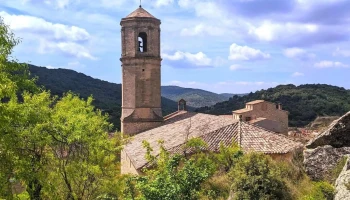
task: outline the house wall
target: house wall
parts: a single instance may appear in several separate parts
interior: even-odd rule
[[[276,121],[266,119],[252,123],[253,124],[263,128],[267,130],[272,131],[278,133],[284,132],[283,131],[281,125],[281,123]]]
[[[259,118],[259,117],[278,122],[280,123],[280,131],[279,133],[287,134],[288,132],[288,112],[280,109],[276,107],[276,104],[268,102],[265,102],[267,101],[255,104],[248,104],[246,105],[246,109],[251,109],[251,110],[241,113],[233,113],[234,117],[234,119],[238,118],[239,120],[239,115],[242,115],[242,120],[245,121],[247,117],[250,117],[252,121],[253,120]]]
[[[121,153],[121,174],[126,174],[141,175],[142,173],[142,172],[136,169],[128,156],[124,150],[122,150]]]
[[[287,152],[289,153],[281,154],[268,154],[273,160],[280,161],[287,161],[291,162],[292,161],[294,152]]]

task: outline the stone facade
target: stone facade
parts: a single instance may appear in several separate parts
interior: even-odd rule
[[[141,175],[142,173],[141,171],[136,169],[131,160],[127,154],[123,149],[121,152],[121,174],[126,174]]]
[[[161,106],[161,68],[160,45],[160,26],[161,22],[146,11],[140,7],[121,21],[122,57],[121,56],[122,68],[122,102],[121,125],[121,131],[127,135],[133,135],[155,127],[159,126],[163,120]]]
[[[233,119],[238,119],[242,118],[243,121],[251,121],[255,124],[254,120],[256,120],[257,126],[258,125],[269,130],[280,133],[287,134],[288,132],[288,112],[284,110],[282,110],[282,108],[280,104],[277,105],[273,103],[262,100],[259,100],[247,103],[246,104],[246,108],[234,111],[233,112]],[[273,122],[278,122],[280,126],[274,126],[277,124]],[[267,119],[264,123],[262,119],[263,118]],[[266,127],[263,126],[266,125]]]

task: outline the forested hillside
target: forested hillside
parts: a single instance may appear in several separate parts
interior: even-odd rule
[[[297,86],[290,84],[288,85],[282,85],[272,88],[266,90],[262,90],[240,97],[236,95],[231,98],[227,101],[221,102],[209,107],[203,107],[196,110],[199,112],[214,114],[229,114],[234,110],[240,109],[245,107],[245,103],[253,100],[262,99],[276,103],[280,103],[283,105],[283,109],[289,111],[289,126],[304,126],[311,122],[318,116],[340,116],[350,110],[350,90],[347,90],[341,87],[332,86],[323,84],[309,84]]]
[[[185,99],[186,100],[188,105],[193,107],[197,107],[210,106],[215,104],[216,103],[228,100],[229,97],[211,92],[199,89],[188,88],[184,88],[176,86],[162,86],[161,91],[163,96],[174,101],[177,101],[181,99]]]
[[[29,69],[33,77],[38,77],[37,84],[43,86],[50,91],[54,95],[62,96],[62,94],[71,91],[75,93],[80,95],[81,97],[86,98],[93,95],[94,101],[93,103],[96,107],[109,114],[110,118],[110,122],[114,124],[115,128],[120,129],[121,101],[121,84],[117,84],[104,81],[87,76],[81,73],[76,72],[72,70],[62,69],[48,69],[44,67],[38,67],[33,65],[29,65]],[[173,101],[166,98],[162,97],[162,107],[164,115],[168,114],[177,110],[177,103]]]

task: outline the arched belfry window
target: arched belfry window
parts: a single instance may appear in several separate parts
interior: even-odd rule
[[[147,34],[145,32],[141,32],[140,34],[139,32],[138,39],[138,44],[139,42],[138,51],[141,52],[147,52]]]
[[[180,99],[178,102],[178,111],[185,110],[183,111],[187,111],[186,101],[184,99]]]

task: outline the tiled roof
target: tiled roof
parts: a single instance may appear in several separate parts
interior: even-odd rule
[[[237,131],[241,130],[241,134],[238,134],[238,139],[236,142],[241,143],[243,150],[248,151],[254,151],[261,152],[267,154],[282,154],[290,152],[294,150],[303,146],[300,142],[295,142],[284,135],[275,133],[267,130],[255,125],[249,124],[245,122],[240,122],[241,126]]]
[[[148,12],[146,10],[141,7],[140,7],[134,11],[124,18],[144,17],[142,18],[156,18]]]
[[[252,111],[252,110],[244,108],[245,109],[241,109],[233,111],[233,113],[234,113],[238,114],[247,112]]]
[[[158,141],[160,140],[164,141],[164,147],[169,150],[184,143],[188,133],[188,138],[197,137],[201,136],[219,129],[235,122],[232,118],[221,116],[217,116],[213,115],[181,111],[169,116],[168,116],[164,122],[164,124],[159,127],[143,132],[134,136],[128,144],[126,144],[124,150],[128,156],[131,160],[136,169],[139,169],[148,163],[145,157],[146,152],[141,143],[145,140],[148,141],[153,149],[153,155],[159,155],[159,146]]]
[[[264,100],[254,100],[256,101],[252,101],[245,104],[247,104],[251,105],[252,104],[256,104],[264,102]]]
[[[292,151],[303,146],[301,143],[295,142],[287,138],[286,136],[269,131],[257,126],[249,124],[245,122],[235,122],[235,123],[224,127],[217,130],[213,132],[200,136],[201,139],[206,142],[208,146],[206,150],[217,152],[220,147],[220,143],[226,146],[230,145],[234,142],[241,145],[242,149],[247,152],[252,151],[259,152],[267,154],[284,154]],[[181,154],[183,153],[183,145],[180,145],[168,150],[174,154],[176,153]],[[190,151],[186,153],[192,153]]]
[[[284,154],[302,146],[302,144],[295,142],[280,134],[275,133],[245,122],[240,122],[224,116],[219,116],[197,113],[183,111],[179,111],[168,117],[162,126],[146,131],[134,136],[125,147],[124,150],[137,170],[147,165],[147,161],[145,157],[146,152],[141,142],[145,141],[149,142],[151,147],[153,150],[152,155],[157,156],[160,152],[158,141],[164,141],[164,146],[170,153],[183,153],[182,147],[186,140],[186,136],[188,133],[188,138],[199,137],[203,139],[208,145],[208,150],[213,151],[219,151],[220,141],[225,145],[230,145],[234,141],[241,144],[244,151],[255,151],[270,154]]]

